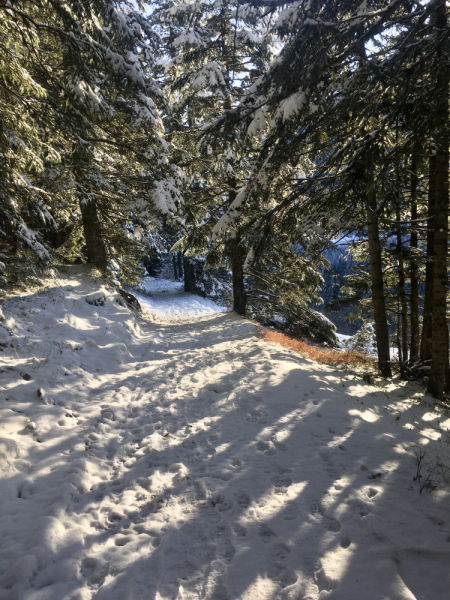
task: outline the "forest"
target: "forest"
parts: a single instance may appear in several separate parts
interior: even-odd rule
[[[450,585],[450,384],[448,310],[449,106],[450,55],[449,2],[439,0],[0,0],[0,600],[448,600]]]
[[[334,269],[331,257],[344,245],[353,265],[333,303],[374,324],[379,372],[391,378],[390,334],[395,330],[400,372],[426,376],[428,392],[441,401],[450,388],[449,343],[447,316],[448,266],[449,79],[450,75],[448,6],[444,0],[345,0],[285,2],[281,0],[132,1],[88,0],[8,0],[0,2],[0,272],[3,289],[41,278],[54,261],[82,262],[131,286],[138,281],[148,263],[164,249],[181,257],[189,286],[195,287],[192,265],[200,261],[203,269],[223,269],[231,274],[233,307],[239,315],[256,314],[263,321],[277,315],[291,324],[297,335],[334,346],[334,326],[321,312],[323,273]]]

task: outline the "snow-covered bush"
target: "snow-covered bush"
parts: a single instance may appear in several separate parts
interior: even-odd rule
[[[350,337],[343,342],[344,347],[348,349],[363,352],[372,352],[374,344],[374,326],[370,323],[364,323],[360,330],[354,335]]]
[[[279,313],[272,319],[268,319],[267,324],[271,325],[287,334],[296,338],[305,339],[313,343],[324,344],[331,347],[337,346],[337,340],[335,336],[335,325],[321,313],[311,309],[299,307],[291,307],[279,306]]]

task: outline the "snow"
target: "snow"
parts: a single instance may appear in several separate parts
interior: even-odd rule
[[[335,333],[335,334],[338,339],[340,343],[341,347],[346,348],[351,347],[351,341],[355,336],[345,334]],[[366,348],[364,351],[368,353],[371,356],[376,358],[377,356],[376,346],[371,343]],[[394,347],[390,347],[390,358],[393,360],[398,360],[398,349]]]
[[[245,185],[239,189],[235,199],[233,201],[228,208],[226,213],[221,216],[215,225],[213,229],[212,235],[212,239],[215,240],[225,231],[230,228],[234,224],[235,220],[239,213],[239,211],[244,202],[246,198],[247,187]]]
[[[150,295],[170,293],[174,294],[183,292],[184,286],[184,281],[177,281],[161,278],[147,277],[142,279],[139,285],[140,289],[146,294]]]
[[[183,321],[215,315],[226,311],[227,309],[214,303],[212,300],[188,293],[183,292],[184,283],[170,280],[149,277],[142,281],[140,286],[146,295],[134,293],[144,311],[151,314],[153,318],[159,321]]]
[[[116,600],[168,599],[317,600],[442,600],[448,597],[450,547],[449,492],[444,465],[450,466],[447,432],[450,422],[418,385],[411,382],[369,385],[347,373],[308,361],[289,351],[261,340],[251,322],[229,313],[216,313],[199,320],[194,311],[188,321],[156,322],[121,305],[115,289],[90,281],[79,267],[67,269],[47,292],[28,293],[4,301],[5,321],[0,325],[2,394],[0,400],[0,597],[4,600]],[[433,468],[432,479],[441,485],[431,493],[420,493],[415,454],[420,447],[426,454],[423,475]],[[85,299],[104,296],[104,306],[89,304]]]
[[[216,87],[219,86],[226,87],[226,82],[224,77],[223,68],[220,64],[215,61],[211,61],[203,66],[192,78],[191,83],[194,89],[201,89],[207,86],[209,86],[213,88],[216,94],[222,97],[222,92]]]
[[[206,43],[202,36],[192,29],[191,31],[184,32],[176,38],[173,42],[172,46],[175,48],[188,44],[201,47],[206,47]]]
[[[285,100],[281,102],[276,112],[275,118],[278,119],[281,115],[283,121],[287,121],[296,115],[306,105],[307,99],[305,93],[301,90],[300,90]]]
[[[152,200],[156,209],[165,215],[170,214],[176,214],[179,206],[183,204],[183,198],[178,188],[174,179],[168,179],[170,180],[155,181],[153,190],[151,193]],[[165,157],[165,161],[167,161],[167,157]]]

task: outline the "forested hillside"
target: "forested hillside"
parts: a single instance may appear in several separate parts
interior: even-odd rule
[[[450,382],[448,312],[449,114],[450,45],[449,2],[441,0],[0,0],[0,600],[448,600],[450,585]]]
[[[182,2],[175,0],[136,1],[84,0],[10,0],[0,3],[0,262],[3,291],[38,280],[55,264],[82,262],[125,284],[135,284],[163,250],[174,253],[187,290],[205,292],[208,269],[222,269],[238,315],[253,315],[262,322],[283,321],[293,335],[334,346],[336,339],[328,310],[374,323],[379,371],[387,378],[392,376],[390,337],[395,330],[401,376],[427,376],[428,392],[442,400],[450,385],[447,312],[448,279],[449,53],[448,7],[444,0],[338,0],[331,2],[269,0]],[[348,273],[335,257],[344,243],[352,260]]]

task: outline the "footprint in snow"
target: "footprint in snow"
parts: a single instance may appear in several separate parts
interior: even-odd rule
[[[365,503],[358,499],[354,498],[350,498],[344,502],[349,506],[350,509],[356,513],[359,513],[359,516],[362,518],[366,517],[369,513],[369,507]]]
[[[291,501],[286,507],[284,511],[283,512],[283,520],[288,521],[290,521],[296,519],[299,515],[299,508],[298,504],[294,501]]]
[[[238,523],[237,522],[234,526],[234,534],[238,536],[239,537],[245,537],[247,534],[247,530]]]
[[[295,584],[297,581],[298,577],[294,570],[290,569],[288,569],[284,571],[279,575],[278,580],[279,581],[282,588]]]
[[[322,524],[328,532],[329,531],[334,532],[336,533],[340,531],[341,527],[341,526],[338,520],[333,517],[331,517],[325,516],[323,520]]]
[[[259,528],[258,534],[263,542],[263,543],[267,543],[277,536],[276,532],[273,529],[266,525],[262,524]]]
[[[373,498],[374,497],[379,493],[377,489],[370,487],[368,490],[367,494],[369,498]]]
[[[207,504],[208,505],[222,512],[226,511],[231,509],[233,505],[233,502],[225,497],[225,496],[221,494],[217,494],[212,496],[208,499]]]
[[[291,552],[290,548],[285,544],[282,543],[275,545],[271,552],[277,560],[284,561],[288,558],[291,553]]]
[[[273,580],[280,584],[284,587],[297,579],[294,573],[290,569],[286,570],[286,562],[291,550],[283,544],[277,544],[271,548],[266,559],[266,574]],[[291,573],[291,577],[286,575]]]
[[[82,562],[81,569],[81,574],[88,579],[89,584],[101,586],[109,572],[109,564],[93,557],[85,557]]]
[[[292,480],[290,476],[286,474],[290,472],[289,468],[281,472],[273,477],[272,477],[271,481],[275,487],[288,487],[292,484]]]
[[[238,506],[244,509],[248,508],[251,502],[251,498],[246,493],[242,492],[240,492],[235,496],[236,498],[236,502]]]
[[[129,543],[131,540],[132,539],[131,536],[124,536],[126,537],[120,536],[115,539],[115,545],[119,547],[122,547]]]
[[[271,455],[275,453],[276,451],[274,446],[272,442],[264,440],[261,440],[257,442],[256,447],[260,452],[262,452],[267,455]]]

